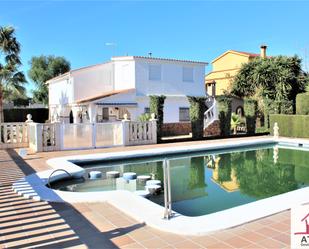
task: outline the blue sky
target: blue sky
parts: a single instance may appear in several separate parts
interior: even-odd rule
[[[27,72],[30,58],[41,54],[48,55],[65,56],[71,63],[72,68],[77,68],[106,61],[113,55],[146,55],[150,50],[154,57],[161,57],[198,60],[210,62],[216,57],[225,51],[229,49],[259,53],[259,44],[264,43],[269,46],[268,55],[292,55],[297,54],[303,58],[305,62],[304,68],[308,68],[309,56],[309,2],[303,1],[182,1],[57,1],[0,1],[0,25],[12,25],[16,27],[17,36],[22,45],[22,52],[23,70]],[[117,46],[106,46],[106,43],[115,43]],[[212,66],[207,66],[206,71],[210,70]],[[32,88],[31,83],[28,88]]]

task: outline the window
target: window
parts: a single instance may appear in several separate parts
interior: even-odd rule
[[[161,79],[161,65],[149,65],[149,80],[153,80],[160,81]]]
[[[187,67],[183,67],[183,81],[186,82],[193,82],[193,68]]]
[[[189,108],[179,108],[179,121],[182,122],[190,121]]]
[[[145,107],[144,109],[144,113],[147,114],[147,113],[150,114],[150,108],[149,107]]]

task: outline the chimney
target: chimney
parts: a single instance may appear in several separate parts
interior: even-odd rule
[[[263,59],[267,57],[266,53],[267,47],[267,45],[261,45],[260,48],[260,55],[262,59],[263,57]]]

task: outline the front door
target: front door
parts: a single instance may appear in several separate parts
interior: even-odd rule
[[[108,107],[104,107],[102,111],[102,114],[103,120],[107,121],[108,119],[109,121],[109,108]]]

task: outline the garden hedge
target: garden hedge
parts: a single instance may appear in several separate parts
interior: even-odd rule
[[[204,114],[207,109],[206,105],[205,104],[206,98],[204,97],[195,97],[190,96],[186,97],[188,98],[190,105],[190,116],[192,131],[192,138],[196,139],[203,138],[204,122]]]
[[[296,97],[296,114],[303,115],[309,115],[309,94],[307,93],[301,93],[303,94],[298,94]]]
[[[273,136],[273,131],[274,123],[277,122],[279,127],[279,135],[282,136],[288,137],[305,138],[309,138],[309,130],[307,126],[308,126],[309,120],[309,115],[292,115],[276,114],[272,114],[274,115],[270,115],[270,132]]]
[[[230,126],[231,121],[231,117],[232,107],[231,109],[232,98],[228,96],[220,95],[221,96],[217,96],[216,98],[218,105],[218,114],[220,122],[221,137],[222,136],[228,136],[230,135],[231,125]]]
[[[4,121],[7,122],[25,122],[27,118],[26,119],[27,114],[31,114],[32,116],[32,120],[35,122],[41,123],[45,123],[46,119],[47,121],[49,117],[49,110],[46,108],[15,108],[13,109],[4,109]]]
[[[252,135],[255,134],[256,125],[257,111],[257,101],[253,99],[246,99],[248,98],[244,99],[244,112],[246,120],[247,132],[247,133]]]
[[[151,114],[154,113],[157,120],[157,137],[159,141],[161,138],[161,129],[163,124],[164,110],[164,103],[166,96],[162,95],[158,96],[159,95],[151,95],[150,98],[150,112]]]
[[[288,100],[282,101],[275,101],[267,99],[263,99],[264,105],[264,121],[266,128],[270,128],[269,117],[270,114],[293,114],[294,105],[293,101]]]

